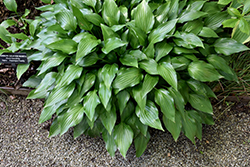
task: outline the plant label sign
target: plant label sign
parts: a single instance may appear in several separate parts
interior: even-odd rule
[[[4,54],[0,55],[0,63],[11,64],[28,64],[27,56],[26,53],[2,53]]]

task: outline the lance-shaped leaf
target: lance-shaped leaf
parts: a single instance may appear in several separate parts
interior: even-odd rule
[[[125,55],[119,59],[122,64],[125,65],[134,67],[138,68],[138,60],[133,56],[129,54],[127,54]]]
[[[189,102],[192,106],[193,107],[198,110],[201,111],[202,111],[209,114],[213,114],[213,109],[210,101],[206,96],[202,95],[194,94],[190,94]]]
[[[78,62],[77,60],[76,65],[78,65],[84,67],[88,67],[93,65],[100,59],[97,54],[98,53],[94,52],[89,54],[83,58],[78,59]]]
[[[81,1],[85,4],[94,8],[95,8],[96,2],[96,0],[82,0],[84,1],[80,0],[78,1],[82,2]]]
[[[41,69],[38,75],[39,75],[43,73],[49,69],[53,67],[55,67],[61,64],[63,61],[67,56],[64,54],[59,53],[55,53],[55,54],[50,57],[48,57],[45,61],[44,60],[40,66],[40,70]]]
[[[66,99],[71,96],[71,95],[73,92],[75,88],[75,83],[70,83],[72,84],[61,87],[58,87],[54,88],[52,92],[50,94],[47,100],[46,101],[45,106],[49,106],[54,105],[54,104]]]
[[[218,54],[219,53],[226,55],[230,55],[234,53],[237,53],[243,51],[248,50],[250,49],[246,46],[240,43],[233,39],[227,38],[223,38],[216,40],[216,42],[214,44],[215,50]]]
[[[88,119],[87,116],[83,116],[83,118],[81,122],[74,127],[74,132],[73,136],[74,134],[74,139],[75,139],[85,132],[89,127],[87,120]]]
[[[84,17],[85,18],[90,22],[97,26],[100,26],[101,23],[104,23],[104,21],[102,17],[98,14],[97,13],[93,13],[92,11],[85,8],[81,9],[80,10]]]
[[[113,106],[110,112],[108,112],[104,109],[103,113],[101,113],[100,118],[102,123],[109,133],[111,135],[117,119],[116,112],[116,108],[114,107]]]
[[[83,33],[82,38],[80,41],[79,45],[78,45],[76,57],[76,62],[79,59],[84,57],[90,53],[95,47],[101,43],[101,41],[99,40],[94,36],[88,33]]]
[[[107,106],[110,100],[112,93],[111,89],[107,87],[106,86],[104,83],[105,82],[101,82],[99,85],[99,88],[98,93],[101,101],[104,107],[107,109]]]
[[[59,84],[57,84],[62,86],[70,84],[73,80],[77,79],[81,76],[83,69],[82,67],[74,65],[69,65],[67,69],[66,68],[64,75],[63,73],[62,79],[61,79]]]
[[[147,72],[148,73],[152,75],[156,75],[159,74],[157,69],[158,65],[156,61],[153,59],[147,59],[149,60],[145,60],[139,63],[140,67],[141,68]]]
[[[155,48],[156,56],[155,61],[158,62],[159,60],[167,55],[168,55],[168,54],[173,48],[173,46],[166,43],[166,42],[163,42],[156,44]]]
[[[76,19],[71,11],[65,8],[60,9],[60,12],[57,13],[56,16],[57,20],[63,29],[66,30],[75,31],[75,30],[77,26],[77,24]]]
[[[182,117],[183,121],[182,120],[183,124],[183,129],[185,136],[187,136],[194,144],[195,142],[195,138],[194,138],[197,132],[197,128],[195,120],[189,116],[187,112],[186,111],[183,115],[183,119]]]
[[[161,124],[160,120],[158,116],[158,110],[154,103],[152,101],[148,100],[147,99],[147,103],[146,106],[144,110],[141,110],[137,105],[136,110],[136,114],[137,116],[143,124],[145,124],[156,129],[162,130],[164,131]]]
[[[118,68],[117,64],[113,64],[111,65],[107,64],[102,68],[101,73],[102,80],[104,81],[105,86],[106,86],[109,90],[114,79],[117,72],[118,72]]]
[[[212,65],[207,63],[203,61],[198,61],[190,63],[189,68],[188,66],[188,71],[191,77],[197,80],[204,82],[209,82],[218,80],[223,77],[215,70],[215,69]]]
[[[40,84],[42,79],[38,77],[34,76],[32,76],[25,82],[24,82],[22,86],[25,87],[35,88]]]
[[[157,76],[152,76],[148,74],[146,74],[146,75],[143,82],[142,86],[141,95],[143,99],[150,91],[151,93],[151,90],[155,87],[159,80],[159,77]]]
[[[200,47],[204,48],[204,46],[200,38],[194,34],[192,33],[187,33],[183,32],[181,33],[177,33],[176,32],[175,37],[180,38],[180,40],[176,39],[178,40],[175,40],[175,42],[177,45],[192,49],[192,48],[196,47]]]
[[[109,40],[104,41],[104,47],[102,48],[102,52],[106,54],[107,54],[113,50],[123,46],[129,43],[123,41],[119,38],[115,37],[112,38],[107,39]]]
[[[100,101],[96,93],[96,90],[92,90],[94,91],[91,91],[85,96],[84,101],[84,109],[86,114],[90,121],[92,121],[94,117],[95,111],[96,106],[100,103]]]
[[[76,125],[80,123],[83,117],[84,113],[84,109],[82,105],[80,104],[76,104],[78,105],[71,107],[73,108],[69,108],[67,112],[64,115],[63,113],[63,117],[60,120],[61,130],[60,128],[60,133],[61,135],[65,133],[69,128]]]
[[[83,14],[76,5],[72,5],[73,14],[76,16],[79,27],[84,30],[88,30],[88,31],[92,29],[93,25],[94,24],[92,24],[85,18]]]
[[[160,106],[161,110],[165,117],[172,121],[173,122],[175,122],[175,109],[173,96],[172,98],[170,94],[167,90],[162,89],[158,89],[160,90],[155,91],[155,102]]]
[[[20,79],[23,74],[27,71],[30,65],[31,64],[18,64],[16,71],[17,73],[16,74],[18,79]]]
[[[159,26],[150,33],[149,38],[149,42],[152,44],[154,44],[163,40],[166,36],[166,34],[170,32],[175,26],[178,20],[179,19],[173,19],[175,20],[171,20],[159,25]]]
[[[134,134],[133,131],[130,126],[122,122],[123,123],[119,123],[121,124],[115,126],[114,131],[114,137],[116,145],[117,145],[120,152],[125,159],[127,151],[132,143]]]
[[[141,156],[146,149],[147,147],[147,145],[149,141],[151,136],[150,135],[148,131],[147,132],[146,136],[145,136],[141,133],[135,138],[134,142],[136,150],[136,156],[139,157]]]
[[[206,87],[204,87],[202,82],[195,80],[191,79],[186,82],[188,85],[195,93],[200,94],[206,96],[207,92],[205,88]]]
[[[225,5],[229,4],[232,0],[219,0],[218,4]]]
[[[168,89],[169,91],[172,98],[173,96],[175,104],[177,109],[181,112],[183,113],[184,111],[185,103],[184,99],[182,95],[179,91],[174,89],[174,88],[171,87]]]
[[[132,22],[127,23],[129,29],[132,33],[138,40],[140,44],[140,45],[145,46],[146,42],[146,40],[147,36],[145,32],[139,28],[135,26],[135,21],[130,21]]]
[[[250,26],[246,19],[243,17],[240,19],[239,26],[240,30],[244,33],[248,34],[249,36],[250,30]]]
[[[163,4],[158,7],[155,14],[157,15],[156,18],[158,21],[158,22],[163,23],[168,19],[168,15],[170,7],[170,1],[167,1],[167,2]]]
[[[133,87],[132,91],[133,97],[137,103],[139,108],[141,109],[139,110],[143,110],[145,109],[147,97],[143,97],[142,94],[142,84],[141,83],[140,85]]]
[[[167,62],[163,62],[159,64],[157,68],[159,75],[161,75],[167,83],[173,87],[173,88],[177,90],[177,76],[176,72],[174,68],[171,64],[172,63]]]
[[[191,11],[185,12],[180,16],[180,17],[178,21],[179,23],[183,23],[189,21],[191,21],[204,16],[208,14],[207,13],[199,11],[193,10],[189,10]]]
[[[105,41],[109,38],[115,37],[119,38],[119,35],[114,32],[111,28],[103,24],[101,24],[101,27],[104,41]]]
[[[218,38],[219,37],[211,28],[207,27],[203,27],[199,34],[198,35],[203,37],[207,37]]]
[[[60,132],[60,123],[58,121],[58,117],[56,117],[53,121],[50,127],[49,136],[49,137],[53,137],[59,134]]]
[[[17,4],[15,0],[3,0],[5,7],[9,10],[17,13]]]
[[[145,0],[143,0],[137,7],[134,12],[135,25],[142,30],[147,34],[153,27],[155,20],[154,21],[154,16],[149,6],[147,1]]]
[[[173,121],[169,119],[164,115],[163,116],[163,122],[166,128],[172,135],[175,141],[176,142],[180,134],[182,126],[181,117],[181,115],[178,110],[177,110],[175,114],[175,118],[174,121]]]
[[[132,87],[138,84],[139,84],[143,77],[139,69],[135,68],[127,68],[129,69],[125,69],[119,70],[119,71],[116,78],[115,79],[113,83],[113,86],[114,88],[119,90],[120,91],[128,87]]]
[[[114,0],[104,0],[102,14],[104,20],[106,24],[109,24],[107,25],[111,26],[119,24],[120,15],[120,11]]]
[[[116,96],[118,104],[119,110],[120,110],[120,114],[121,116],[124,109],[125,109],[126,105],[130,98],[130,97],[129,93],[125,90],[124,90],[120,92],[116,95]]]
[[[63,52],[69,54],[75,53],[77,49],[77,43],[74,41],[70,39],[61,39],[63,40],[59,40],[51,43],[47,45],[48,48],[52,50],[58,50]]]
[[[103,139],[105,142],[105,146],[111,157],[114,157],[115,156],[115,152],[117,149],[117,147],[114,139],[115,135],[114,137],[114,131],[111,135],[107,132],[109,131],[104,131],[102,134]]]
[[[93,73],[87,73],[85,78],[84,83],[81,90],[80,96],[82,96],[94,85],[96,77]]]
[[[245,0],[247,1],[244,2],[243,12],[242,13],[243,15],[248,13],[250,10],[250,1]]]
[[[0,38],[7,43],[12,43],[11,37],[7,35],[11,34],[4,28],[4,27],[0,25]]]

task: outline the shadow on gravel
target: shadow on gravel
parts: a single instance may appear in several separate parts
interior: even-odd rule
[[[250,166],[250,117],[249,104],[235,105],[229,108],[225,105],[220,105],[215,107],[215,117],[223,113],[213,126],[203,126],[203,138],[194,145],[182,134],[176,144],[170,134],[171,133],[152,130],[151,136],[152,136],[147,149],[141,157],[137,158],[135,155],[135,149],[132,145],[127,154],[126,160],[117,152],[115,157],[111,158],[105,148],[104,141],[100,138],[91,138],[83,135],[74,140],[72,136],[72,129],[64,135],[51,138],[47,138],[48,134],[48,126],[49,122],[38,125],[38,120],[43,104],[43,100],[25,100],[25,97],[17,96],[13,101],[0,94],[0,97],[7,102],[9,110],[7,111],[4,103],[0,100],[0,167],[15,166],[84,166],[163,166],[242,166]]]

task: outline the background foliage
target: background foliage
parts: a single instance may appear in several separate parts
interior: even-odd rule
[[[55,4],[50,4],[37,8],[44,12],[34,20],[28,20],[23,15],[22,20],[29,29],[28,33],[11,34],[5,29],[17,23],[12,20],[6,20],[0,24],[0,38],[11,45],[7,48],[3,48],[0,53],[21,51],[27,53],[29,61],[42,61],[37,73],[23,85],[36,88],[29,94],[28,99],[45,98],[44,108],[40,117],[39,123],[49,120],[54,113],[56,117],[51,126],[49,136],[54,136],[65,133],[70,127],[74,127],[74,139],[84,133],[91,136],[101,135],[106,143],[106,148],[112,157],[117,149],[125,157],[128,149],[134,140],[137,156],[142,155],[150,138],[149,127],[161,130],[168,130],[176,141],[182,131],[195,144],[195,137],[202,139],[202,124],[213,124],[213,112],[209,97],[216,97],[213,92],[204,82],[216,81],[222,78],[233,81],[237,81],[237,77],[234,72],[227,64],[225,58],[235,53],[250,49],[241,43],[249,42],[249,1],[235,0],[206,1],[202,0],[179,1],[175,0],[133,0],[129,1],[117,0],[54,0]],[[9,10],[16,12],[16,5],[14,0],[5,0],[4,3]],[[20,78],[30,65],[18,65],[16,75]],[[42,0],[47,4],[51,1]],[[233,28],[232,34],[230,29],[225,27]]]

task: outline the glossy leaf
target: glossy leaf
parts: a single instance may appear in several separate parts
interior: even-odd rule
[[[53,137],[59,134],[60,132],[60,123],[58,121],[58,117],[54,119],[50,127],[49,136],[49,137]]]
[[[213,30],[207,27],[203,27],[203,28],[199,34],[199,36],[206,37],[211,37],[215,38],[219,37]]]
[[[101,43],[101,41],[96,39],[96,37],[88,33],[84,33],[81,40],[80,41],[79,45],[78,45],[76,57],[76,62],[79,59],[84,57],[90,53],[91,53],[94,48]]]
[[[244,3],[243,10],[242,14],[244,15],[248,13],[249,11],[250,13],[250,1],[246,0]]]
[[[101,71],[102,79],[104,82],[105,86],[109,89],[110,89],[112,83],[115,77],[117,72],[118,72],[118,68],[117,64],[111,64],[113,65],[106,64],[102,69]]]
[[[179,23],[183,23],[185,22],[194,20],[204,16],[208,14],[207,13],[199,11],[193,10],[189,10],[191,11],[186,12],[180,16],[179,20],[178,21]]]
[[[173,19],[175,20],[171,20],[164,23],[160,25],[155,29],[151,32],[148,38],[149,38],[149,42],[152,44],[154,44],[163,40],[166,36],[166,34],[170,32],[175,26],[177,22],[177,19]]]
[[[135,25],[146,33],[148,33],[153,27],[155,21],[154,20],[154,16],[149,6],[147,1],[145,0],[143,0],[137,7],[135,11],[134,12]]]
[[[77,43],[74,41],[70,39],[64,39],[62,40],[56,41],[51,43],[47,45],[48,48],[52,50],[58,50],[63,52],[67,54],[71,54],[76,52],[77,48]]]
[[[81,2],[82,1],[83,3],[94,8],[95,8],[96,2],[97,4],[96,0],[83,0],[84,1],[81,0],[79,1]]]
[[[61,86],[68,85],[74,80],[77,79],[81,76],[83,69],[82,67],[74,65],[69,65],[62,77],[59,84],[57,84]]]
[[[111,38],[110,38],[106,41],[105,41],[103,49],[102,47],[102,52],[106,54],[107,54],[113,50],[123,46],[127,44],[128,43],[123,41],[119,38],[115,37]]]
[[[218,4],[227,5],[233,0],[219,0]]]
[[[127,151],[132,143],[134,134],[133,131],[130,126],[125,124],[126,123],[120,123],[120,124],[115,126],[114,131],[114,137],[116,145],[117,145],[120,152],[125,159],[126,155]]]
[[[31,64],[18,64],[16,71],[17,73],[16,74],[19,81],[21,77],[26,71],[27,71],[30,65]]]
[[[113,86],[114,88],[119,90],[120,91],[126,88],[135,86],[135,85],[139,84],[142,79],[143,75],[142,77],[141,71],[135,68],[128,68],[126,69],[119,70],[119,71],[116,78],[115,79],[113,83]]]
[[[161,111],[164,115],[167,118],[173,122],[175,122],[175,109],[173,96],[172,98],[170,94],[167,90],[161,89],[157,89],[159,90],[155,91],[155,102],[160,106],[161,110]]]
[[[173,46],[168,44],[164,42],[163,42],[156,44],[155,48],[156,50],[156,57],[155,59],[157,62],[162,58],[169,54],[170,52],[173,48]]]
[[[125,65],[134,67],[138,68],[138,60],[133,56],[129,54],[127,54],[125,55],[119,59],[122,64]]]
[[[85,132],[89,127],[87,120],[87,117],[85,116],[83,116],[83,118],[81,122],[77,125],[74,127],[74,133],[73,136],[74,134],[74,139],[75,139]]]
[[[140,67],[141,68],[146,71],[146,72],[150,74],[155,75],[159,74],[158,70],[157,69],[158,65],[156,61],[153,59],[148,59],[150,60],[145,60],[139,63]]]
[[[181,33],[176,33],[175,35],[176,37],[181,39],[183,41],[178,41],[180,42],[180,46],[181,46],[191,49],[195,47],[200,47],[204,48],[204,47],[203,43],[199,37],[192,33],[187,33],[183,32]],[[174,42],[177,43],[177,41]]]
[[[195,61],[197,62],[193,62],[189,65],[188,70],[190,76],[195,79],[204,82],[210,82],[218,80],[223,77],[215,70],[215,69],[212,65],[207,63],[203,61]]]
[[[236,18],[232,19],[228,19],[222,22],[224,28],[227,27],[234,28],[239,21],[239,19],[234,19]]]
[[[85,96],[84,101],[84,109],[86,114],[90,121],[92,121],[94,117],[95,111],[96,106],[100,103],[100,101],[96,93],[96,90],[92,90],[94,91],[89,91],[87,95]]]
[[[81,96],[82,96],[94,85],[96,78],[96,76],[92,73],[87,73],[85,77],[84,83],[81,90]]]
[[[248,22],[247,22],[245,18],[242,17],[240,20],[239,25],[240,30],[244,33],[248,34],[249,36],[250,30],[250,26]]]
[[[250,49],[246,46],[232,39],[228,38],[221,38],[217,40],[216,40],[214,44],[215,50],[217,53],[226,55],[230,55],[234,53],[237,53],[243,51],[248,50]]]
[[[17,13],[17,4],[15,0],[3,0],[3,2],[6,8],[9,10]]]
[[[84,109],[82,105],[80,104],[78,104],[74,106],[73,107],[68,109],[68,111],[64,114],[63,115],[62,119],[60,119],[60,127],[61,125],[60,133],[61,135],[65,133],[69,128],[76,125],[80,123],[83,117],[84,111]]]
[[[171,64],[172,63],[167,62],[163,62],[159,64],[157,68],[158,71],[160,76],[162,76],[166,82],[170,85],[175,89],[177,90],[177,76],[176,72],[174,68]]]
[[[96,64],[96,63],[99,59],[98,55],[94,52],[89,54],[83,58],[78,59],[77,63],[75,64],[83,67],[88,67],[93,65]]]
[[[201,111],[205,112],[206,113],[213,114],[213,109],[209,99],[205,96],[196,94],[190,94],[189,102],[192,106],[193,107],[198,110]]]
[[[187,112],[183,115],[183,129],[185,136],[187,136],[194,144],[195,142],[195,138],[194,138],[197,132],[197,127],[194,119],[190,118],[190,117]]]
[[[114,0],[104,0],[102,14],[104,20],[106,24],[108,24],[110,26],[117,25],[119,23],[120,15],[120,11]]]
[[[158,76],[152,76],[148,74],[146,74],[144,78],[144,80],[142,86],[141,95],[143,99],[150,91],[151,93],[151,90],[155,87],[158,82],[159,78]]]
[[[112,93],[110,88],[106,87],[107,86],[103,83],[105,82],[101,82],[99,85],[99,92],[98,90],[99,97],[101,101],[105,108],[107,108],[107,106],[111,97]]]
[[[76,5],[72,5],[72,7],[73,13],[77,20],[77,22],[80,28],[86,30],[91,30],[93,26],[84,16],[83,14],[77,7],[81,6],[77,4],[78,5],[74,4]],[[79,3],[81,4],[81,0],[80,1]]]
[[[129,93],[125,90],[124,90],[120,92],[116,95],[118,102],[117,100],[118,104],[120,113],[121,116],[122,114],[122,113],[124,110],[126,106],[126,105],[128,102],[130,98],[130,97]]]
[[[140,157],[146,149],[147,147],[147,145],[149,141],[151,136],[150,135],[148,131],[146,136],[145,136],[141,133],[134,139],[134,143],[136,150],[136,157]]]
[[[171,87],[167,90],[169,90],[170,94],[174,99],[175,104],[177,109],[181,112],[183,113],[184,111],[185,103],[184,99],[182,95],[179,91],[176,90]]]
[[[115,37],[119,38],[119,35],[114,32],[111,28],[103,24],[101,24],[101,27],[104,41],[108,41],[106,40],[113,37]]]
[[[101,112],[100,118],[103,125],[107,130],[110,135],[111,135],[117,119],[116,112],[116,111],[115,107],[113,107],[110,112],[108,112],[104,110],[102,114]]]
[[[135,87],[133,87],[132,91],[133,97],[137,103],[139,108],[141,109],[139,110],[144,110],[146,105],[147,96],[143,97],[142,94],[142,84],[139,85]]]
[[[158,116],[158,110],[154,103],[151,101],[147,100],[147,104],[146,105],[145,110],[140,109],[137,105],[136,110],[136,114],[137,116],[143,124],[145,124],[156,129],[162,130],[164,131],[161,124],[160,120]]]
[[[114,137],[115,137],[114,135],[114,131],[111,135],[106,131],[102,133],[103,140],[104,140],[106,144],[105,145],[105,146],[111,157],[114,157],[115,156],[115,152],[117,149],[117,148]]]
[[[77,25],[76,19],[71,11],[65,8],[62,8],[59,13],[56,14],[56,16],[57,20],[63,29],[66,30],[74,31],[76,29]]]
[[[165,126],[167,130],[171,133],[176,143],[177,141],[177,140],[180,134],[182,126],[181,117],[181,115],[178,110],[177,112],[176,110],[175,117],[174,121],[173,121],[169,119],[164,115],[163,114],[163,119],[162,117]]]
[[[99,15],[100,14],[94,13],[90,10],[83,8],[84,9],[80,9],[80,10],[84,17],[85,18],[90,22],[97,26],[100,26],[101,23],[105,23],[104,22],[103,18]]]
[[[7,43],[12,43],[11,37],[7,35],[11,34],[2,26],[0,26],[0,38]]]

